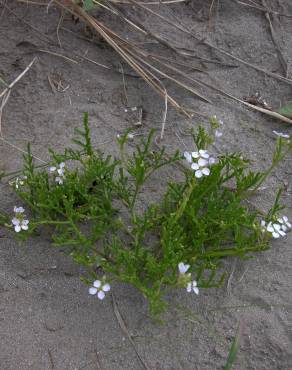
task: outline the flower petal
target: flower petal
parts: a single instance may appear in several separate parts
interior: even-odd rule
[[[20,225],[20,220],[15,217],[11,220],[11,221],[13,225],[17,225],[15,226]]]
[[[202,158],[201,157],[198,161],[198,165],[201,167],[205,166],[209,163],[208,162],[206,159]]]
[[[192,163],[191,168],[194,170],[198,170],[199,168],[199,167],[198,163]]]
[[[198,287],[193,287],[193,290],[195,294],[199,295],[199,291]]]
[[[49,171],[52,172],[56,171],[57,168],[54,166],[50,167],[49,166]]]
[[[190,265],[189,264],[185,264],[182,262],[181,261],[178,265],[179,272],[182,274],[185,274],[188,270],[190,267]]]
[[[20,225],[17,225],[13,228],[15,229],[15,233],[16,231],[17,233],[21,231],[21,226]]]
[[[195,159],[200,157],[200,156],[199,152],[192,152],[191,154],[194,159],[195,157]]]
[[[110,284],[107,283],[103,285],[102,289],[105,293],[106,292],[110,291],[111,287]]]
[[[283,230],[279,230],[278,232],[281,236],[285,236],[286,234]]]
[[[192,285],[190,281],[187,285],[186,289],[189,294],[192,290]]]
[[[281,227],[284,232],[285,232],[289,229],[285,226],[287,225],[282,225]]]
[[[201,170],[197,170],[195,173],[195,177],[197,178],[201,178],[203,175]]]
[[[101,286],[101,281],[100,280],[96,280],[93,282],[93,286],[96,288],[100,288]]]
[[[267,227],[267,231],[273,233],[274,231],[274,229],[271,223],[269,223]]]
[[[214,157],[210,157],[208,162],[210,166],[211,165],[212,165],[216,163],[217,161]]]
[[[279,233],[275,232],[272,233],[272,234],[275,239],[279,238],[280,237]]]
[[[204,158],[208,159],[210,156],[207,151],[208,150],[199,150],[199,153],[202,158]]]
[[[206,176],[209,176],[210,172],[210,169],[206,167],[202,169],[202,173]]]
[[[201,170],[197,170],[196,172],[195,170],[195,177],[197,178],[201,178],[203,176],[203,172]]]
[[[93,287],[90,287],[89,290],[89,294],[91,295],[95,295],[97,293],[97,289]]]
[[[103,291],[99,291],[97,295],[100,300],[103,300],[105,297],[105,293]]]

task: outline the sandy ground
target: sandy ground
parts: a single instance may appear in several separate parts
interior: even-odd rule
[[[70,142],[74,128],[80,125],[84,110],[89,112],[95,143],[109,153],[115,151],[114,136],[131,125],[131,119],[124,111],[125,106],[142,106],[145,113],[142,127],[135,131],[143,136],[152,127],[160,128],[164,102],[139,79],[128,75],[129,69],[124,65],[127,102],[125,98],[122,74],[99,67],[76,56],[76,52],[96,61],[119,69],[121,61],[108,47],[98,41],[88,42],[81,23],[74,25],[70,16],[66,16],[59,31],[59,38],[65,51],[57,46],[56,28],[59,20],[59,11],[52,6],[47,15],[45,7],[29,6],[12,1],[0,1],[0,76],[8,82],[12,82],[36,55],[37,60],[32,68],[13,90],[2,118],[2,133],[6,141],[0,140],[0,170],[11,171],[19,169],[22,162],[22,154],[6,142],[23,149],[30,140],[35,155],[44,160],[48,159],[47,148],[61,149]],[[141,295],[129,286],[115,285],[113,289],[118,307],[138,352],[150,369],[160,370],[205,370],[222,369],[239,321],[243,328],[239,355],[234,370],[287,370],[292,368],[291,313],[292,306],[291,233],[287,238],[273,243],[272,250],[245,261],[228,261],[231,277],[228,284],[217,290],[202,290],[198,298],[190,297],[184,292],[174,292],[168,299],[173,303],[164,318],[166,323],[160,326],[149,318],[146,303]],[[87,289],[79,280],[80,269],[60,251],[52,248],[48,239],[41,236],[22,244],[16,243],[12,235],[1,228],[0,233],[0,370],[82,370],[139,370],[143,367],[129,339],[121,329],[115,315],[111,297],[101,302],[88,295]],[[154,7],[163,14],[180,18],[200,36],[250,63],[284,76],[264,12],[241,6],[230,0],[221,0],[210,29],[208,27],[208,11],[211,1],[192,1],[182,4]],[[209,90],[200,89],[213,103],[207,104],[165,81],[166,86],[181,102],[206,115],[215,114],[225,122],[224,136],[214,149],[218,152],[229,150],[239,150],[252,159],[255,167],[263,168],[271,157],[275,139],[272,130],[287,131],[292,130],[285,124],[248,109]],[[201,63],[196,58],[188,62],[206,71],[192,74],[240,98],[259,92],[271,106],[277,107],[292,99],[291,86],[223,56],[214,50],[198,44],[191,39],[136,7],[135,11],[143,22],[179,46],[193,50],[203,57],[237,65],[234,69],[218,64]],[[291,217],[291,156],[282,164],[265,185],[258,198],[252,200],[260,207],[265,208],[270,205],[278,185],[285,185],[283,200],[287,207],[286,214]],[[205,119],[195,116],[191,122],[171,109],[168,113],[164,143],[169,151],[188,147],[189,139],[184,133],[185,129]],[[291,62],[292,58],[291,18],[274,16],[272,20],[277,38],[288,66],[287,75],[292,78]],[[17,202],[5,181],[1,186],[1,209],[10,210]],[[291,0],[269,1],[273,8],[282,13],[292,14]],[[96,16],[132,38],[127,27],[118,26],[114,18],[100,11]],[[67,90],[53,93],[47,76],[62,83]],[[58,53],[74,59],[77,63],[36,50],[39,49]],[[159,196],[160,180],[158,176],[152,185],[153,196]],[[3,7],[4,2],[18,17]],[[149,195],[144,195],[145,204],[150,201]],[[164,53],[162,49],[152,45],[155,50]],[[185,307],[184,311],[176,309],[178,305]]]

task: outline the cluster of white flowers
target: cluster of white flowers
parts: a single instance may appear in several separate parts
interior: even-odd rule
[[[191,274],[186,272],[189,270],[190,266],[189,264],[185,264],[182,262],[181,261],[178,265],[178,268],[180,275],[185,276],[190,279],[191,279]],[[199,289],[198,289],[196,280],[194,280],[188,282],[186,288],[187,292],[193,292],[198,295],[199,293]]]
[[[101,300],[103,300],[105,297],[105,293],[110,291],[111,287],[110,288],[110,284],[105,282],[105,277],[101,280],[96,280],[93,282],[93,286],[89,288],[89,294],[92,295],[97,295],[97,297]]]
[[[262,231],[264,232],[268,232],[272,234],[273,238],[277,239],[286,235],[286,233],[292,226],[289,222],[287,216],[284,216],[277,219],[277,222],[274,223],[270,221],[267,225],[263,219],[261,222]]]
[[[51,173],[57,172],[57,176],[55,178],[55,182],[59,184],[60,185],[62,185],[64,181],[65,177],[65,166],[66,166],[64,162],[61,162],[58,168],[54,166],[50,167],[49,169]]]
[[[210,172],[210,165],[216,163],[216,159],[215,158],[210,156],[207,150],[202,149],[197,152],[184,152],[184,156],[187,161],[187,162],[191,164],[191,168],[195,171],[195,177],[200,178],[203,176],[209,176]]]
[[[25,211],[23,207],[17,207],[15,206],[14,208],[15,216],[13,217],[11,221],[14,227],[15,232],[19,232],[22,230],[28,230],[29,219],[25,219],[24,211]]]

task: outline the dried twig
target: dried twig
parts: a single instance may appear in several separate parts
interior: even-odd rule
[[[0,136],[0,140],[4,142],[6,144],[10,146],[20,152],[24,154],[28,155],[28,152],[20,148],[14,144],[10,142],[2,136]],[[39,161],[44,164],[46,164],[48,163],[44,161],[40,158],[34,155],[32,155],[33,158]]]
[[[0,93],[0,100],[2,97],[2,100],[0,108],[0,135],[2,138],[2,116],[3,110],[9,98],[11,91],[11,90],[21,79],[29,70],[32,66],[37,58],[35,57],[20,75],[10,84]]]
[[[132,345],[137,356],[144,369],[149,370],[151,370],[150,369],[146,362],[143,360],[138,351],[135,343],[132,338],[131,334],[130,334],[124,321],[121,315],[116,302],[114,294],[112,292],[112,299],[113,309],[118,322],[120,327],[124,333],[128,338],[131,344]]]
[[[236,97],[216,87],[212,84],[212,85],[208,83],[202,81],[195,78],[190,78],[190,80],[191,80],[198,83],[199,85],[208,87],[208,88],[212,89],[229,98],[247,106],[262,113],[266,114],[272,117],[280,120],[286,123],[292,124],[292,120],[276,112],[251,104]]]
[[[47,50],[41,49],[37,49],[37,51],[44,53],[45,53],[55,56],[62,58],[73,63],[78,64],[78,62],[77,61],[73,59],[63,55],[59,53],[54,52]]]
[[[292,80],[274,73],[266,70],[244,60],[238,57],[237,57],[221,48],[214,45],[204,39],[200,39],[193,33],[194,32],[181,22],[180,24],[172,22],[172,21],[158,13],[134,0],[129,0],[134,4],[139,7],[162,20],[171,25],[177,29],[195,39],[199,42],[219,52],[224,55],[252,68],[283,82],[292,85]]]
[[[0,94],[0,98],[2,98],[8,91],[12,89],[15,85],[29,70],[32,66],[36,60],[37,58],[35,57],[29,64],[25,69],[12,83],[8,85],[8,87],[3,90]]]
[[[282,13],[268,9],[264,7],[258,6],[260,5],[251,4],[238,0],[232,0],[235,2],[240,5],[253,8],[266,13],[273,14],[279,16],[290,18],[292,18],[292,15],[288,14]]]
[[[265,16],[269,24],[271,36],[273,42],[279,58],[279,60],[283,68],[285,77],[288,78],[288,69],[287,64],[285,60],[284,56],[278,42],[273,26],[271,18],[269,12],[265,12]],[[267,8],[267,5],[265,0],[262,0],[262,3],[265,8]]]

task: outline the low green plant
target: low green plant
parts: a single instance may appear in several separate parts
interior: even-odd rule
[[[20,176],[13,181],[14,190],[29,214],[29,221],[22,207],[14,207],[15,216],[1,215],[0,222],[16,232],[17,237],[24,239],[45,229],[51,232],[53,245],[66,251],[76,263],[86,266],[88,274],[81,279],[88,285],[94,284],[89,288],[89,294],[96,294],[102,300],[115,281],[132,284],[148,299],[152,315],[161,313],[166,307],[165,295],[173,288],[186,288],[188,292],[199,293],[199,288],[220,287],[226,275],[223,262],[225,257],[234,256],[247,259],[255,252],[264,251],[270,247],[270,238],[284,236],[291,226],[286,217],[279,218],[278,212],[283,208],[279,203],[280,190],[271,209],[265,214],[256,209],[251,210],[245,201],[257,190],[275,167],[292,148],[291,142],[280,137],[277,141],[272,163],[264,173],[251,171],[249,161],[244,159],[240,153],[225,154],[216,158],[211,156],[207,149],[213,142],[218,125],[217,120],[213,117],[208,131],[201,127],[193,135],[195,151],[183,155],[178,151],[169,156],[164,149],[153,149],[153,131],[130,152],[128,142],[132,134],[128,132],[118,138],[121,157],[106,156],[94,148],[91,142],[87,113],[85,114],[83,129],[76,130],[75,148],[66,148],[62,154],[50,150],[51,160],[47,167],[36,168],[29,145],[24,160],[24,167]],[[146,210],[139,203],[139,197],[147,188],[147,180],[164,166],[171,166],[181,173],[181,181],[168,181],[160,201],[147,205]]]

